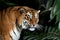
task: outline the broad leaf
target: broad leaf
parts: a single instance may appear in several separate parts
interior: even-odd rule
[[[51,21],[55,16],[57,17],[57,21],[59,21],[60,19],[60,0],[55,0],[55,3],[52,10],[51,11],[50,17]]]
[[[46,10],[47,10],[52,6],[53,0],[48,0],[47,4],[46,5]]]

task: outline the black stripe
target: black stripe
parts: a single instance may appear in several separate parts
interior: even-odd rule
[[[10,12],[14,7],[11,7],[7,8],[7,12],[9,8],[9,12],[8,13],[10,13]]]
[[[12,36],[9,34],[10,38],[13,40]]]
[[[22,25],[19,26],[17,22],[17,20],[16,18],[16,22],[15,22],[17,30],[20,31],[18,30],[22,29]]]
[[[15,32],[14,31],[13,29],[14,34],[17,36]]]

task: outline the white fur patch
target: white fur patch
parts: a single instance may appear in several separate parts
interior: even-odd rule
[[[23,29],[27,29],[26,25],[28,24],[26,22],[28,21],[24,19],[22,22],[22,27]]]
[[[29,28],[30,31],[34,31],[35,29],[38,25],[38,24],[37,24],[33,26],[32,24],[31,28]]]
[[[36,29],[34,28],[29,28],[30,31],[34,31]]]
[[[16,29],[18,28],[14,28],[14,31],[16,34],[18,40],[20,36],[20,32]]]
[[[36,12],[35,17],[36,18],[38,18],[38,14]]]
[[[12,30],[11,29],[10,34],[13,40],[18,40],[20,37],[20,32],[16,29],[18,28],[14,28],[14,30]]]
[[[39,13],[41,11],[39,10],[36,12]]]

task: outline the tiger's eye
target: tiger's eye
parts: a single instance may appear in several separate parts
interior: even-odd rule
[[[30,18],[30,15],[27,15],[27,18]]]
[[[24,15],[26,16],[25,19],[30,20],[30,19],[29,15]]]

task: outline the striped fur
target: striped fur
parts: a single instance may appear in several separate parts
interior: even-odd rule
[[[30,27],[31,27],[32,29],[33,25],[36,25],[38,22],[38,18],[37,20],[38,15],[38,11],[34,9],[24,6],[15,6],[13,7],[9,7],[6,9],[2,9],[4,10],[0,11],[0,34],[2,38],[2,40],[19,40],[22,29],[25,29],[25,27],[28,29]],[[24,24],[24,22],[28,22],[27,23],[27,24],[25,23],[25,26]],[[27,26],[26,25],[28,24],[29,26],[29,27]],[[35,19],[35,15],[36,13],[36,17]],[[28,16],[26,15],[28,14]],[[28,13],[28,12],[29,12],[30,13]],[[31,16],[31,17],[30,18],[30,16]],[[28,21],[25,21],[26,20]],[[36,27],[37,26],[35,26],[35,27]],[[31,30],[31,29],[30,28],[30,30]]]

